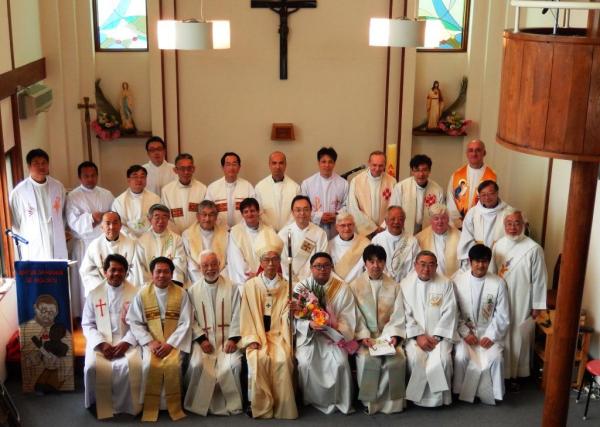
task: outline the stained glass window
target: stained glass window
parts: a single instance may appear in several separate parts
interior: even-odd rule
[[[94,0],[94,8],[95,42],[97,51],[104,51],[141,50],[145,51],[148,49],[146,0]]]
[[[467,43],[467,33],[469,13],[469,0],[419,0],[418,5],[418,17],[427,21],[425,41],[425,46],[423,50],[450,51],[465,51]]]

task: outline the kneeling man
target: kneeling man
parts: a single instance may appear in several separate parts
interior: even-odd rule
[[[460,400],[473,402],[475,397],[479,397],[483,403],[494,405],[496,400],[502,400],[504,393],[503,353],[504,341],[509,325],[509,301],[506,283],[499,277],[487,271],[492,257],[492,250],[482,244],[477,244],[468,251],[470,270],[459,270],[454,279],[459,310],[458,332],[461,338],[455,349],[453,388],[454,393],[459,395]]]
[[[450,388],[452,373],[452,347],[458,315],[456,301],[452,282],[444,276],[436,273],[437,265],[436,255],[429,251],[420,251],[416,258],[414,270],[400,283],[404,301],[406,321],[406,335],[407,341],[405,348],[410,374],[410,378],[406,391],[406,398],[419,406],[432,407],[451,404],[452,398]]]
[[[85,391],[85,406],[88,408],[95,404],[98,419],[110,418],[117,413],[128,413],[136,416],[142,408],[139,402],[142,367],[141,351],[133,334],[125,322],[125,315],[130,304],[137,292],[137,288],[125,280],[128,269],[128,262],[122,255],[109,254],[104,261],[104,272],[106,280],[89,293],[85,304],[82,317],[82,326],[87,345],[85,357],[84,377]]]
[[[240,295],[237,288],[227,279],[220,274],[220,263],[216,253],[206,249],[200,256],[200,265],[203,277],[188,290],[195,316],[192,328],[193,340],[191,356],[186,375],[187,390],[184,403],[184,408],[204,416],[209,412],[216,415],[231,415],[241,413],[242,404],[240,378],[242,353],[236,347],[240,338],[239,321]]]
[[[405,336],[405,319],[402,295],[399,284],[384,273],[386,262],[386,253],[383,247],[371,244],[365,248],[363,255],[366,271],[357,277],[350,285],[355,298],[358,310],[358,326],[356,334],[362,345],[357,355],[357,376],[359,388],[359,398],[367,408],[370,415],[379,412],[388,413],[401,412],[405,405],[405,371],[406,359],[400,343]],[[374,350],[379,346],[385,345],[384,341],[390,344],[390,354],[382,355],[371,355],[370,350]]]
[[[191,341],[191,328],[192,312],[188,295],[184,289],[173,282],[172,277],[175,267],[172,261],[165,257],[158,257],[151,261],[152,281],[143,287],[136,296],[127,314],[127,321],[138,343],[143,346],[143,365],[142,394],[144,407],[142,421],[157,421],[159,409],[167,409],[171,418],[177,420],[186,417],[181,407],[181,365],[180,360],[181,352],[189,352]]]

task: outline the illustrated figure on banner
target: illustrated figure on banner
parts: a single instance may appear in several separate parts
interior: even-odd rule
[[[438,123],[444,108],[444,102],[442,92],[439,86],[439,83],[436,79],[433,84],[427,95],[427,110],[428,116],[427,129],[438,129]]]
[[[123,82],[119,102],[119,111],[121,119],[121,130],[125,133],[135,133],[136,129],[135,124],[133,118],[133,102],[132,95],[129,89],[129,85],[127,82]]]

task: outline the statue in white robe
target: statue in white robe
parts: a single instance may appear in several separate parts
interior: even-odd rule
[[[174,165],[166,161],[167,148],[166,144],[162,138],[155,136],[153,136],[146,141],[146,150],[149,160],[149,161],[142,166],[146,169],[148,175],[147,178],[146,188],[160,197],[163,186],[178,178],[174,171]]]
[[[166,257],[172,260],[175,266],[175,270],[173,274],[173,280],[179,284],[188,284],[186,277],[187,259],[184,248],[182,238],[177,234],[167,228],[169,223],[170,213],[169,208],[163,205],[158,204],[151,207],[148,214],[151,229],[140,236],[136,243],[140,246],[141,257],[141,261],[147,268],[152,260],[161,256]],[[144,282],[150,281],[151,275],[148,269],[144,278]]]
[[[121,255],[113,255],[107,260],[106,281],[91,292],[84,307],[82,319],[82,327],[86,342],[86,348],[84,372],[85,404],[87,408],[95,404],[98,419],[111,418],[114,414],[123,413],[137,415],[141,410],[139,398],[142,369],[141,349],[137,346],[137,342],[125,321],[126,312],[137,291],[136,287],[124,280],[127,269],[127,261]]]
[[[104,281],[103,263],[107,255],[112,254],[119,254],[123,256],[127,259],[129,267],[126,279],[136,287],[141,287],[145,279],[147,268],[142,262],[143,256],[141,249],[137,242],[120,233],[121,227],[120,219],[117,213],[110,211],[103,214],[101,226],[104,234],[93,240],[89,245],[81,264],[79,272],[82,278],[85,296],[92,290]]]
[[[77,261],[79,269],[90,242],[102,234],[101,223],[101,215],[111,209],[114,198],[111,192],[96,185],[98,176],[96,166],[90,162],[83,162],[79,168],[79,178],[82,184],[67,194],[66,209],[67,223],[71,231],[72,237],[69,243],[70,249],[70,259]],[[72,288],[77,290],[76,294],[71,294],[72,311],[73,315],[80,315],[85,302],[83,283],[79,274],[71,275]],[[75,308],[79,301],[79,309]]]
[[[192,327],[192,351],[185,377],[186,391],[183,406],[188,410],[201,415],[213,414],[218,415],[234,415],[242,412],[242,401],[240,377],[242,368],[242,353],[236,346],[241,337],[239,317],[240,303],[241,298],[237,288],[227,279],[219,275],[220,269],[218,258],[214,252],[204,251],[200,261],[204,278],[197,282],[188,290],[194,313],[194,319]]]
[[[496,242],[493,251],[492,264],[491,268],[501,277],[505,280],[508,286],[510,301],[510,328],[505,341],[505,378],[515,379],[530,376],[530,357],[534,342],[535,320],[540,311],[546,309],[547,283],[547,272],[543,248],[530,238],[524,235],[524,227],[525,221],[521,212],[513,209],[508,211],[504,221],[506,235]]]
[[[207,189],[205,185],[198,180],[192,179],[195,169],[193,157],[187,153],[180,153],[175,160],[175,169],[178,179],[173,180],[162,188],[161,195],[162,203],[168,207],[171,212],[171,216],[169,224],[169,229],[180,235],[184,231],[196,222],[199,203],[204,200]]]
[[[436,273],[437,264],[435,255],[428,251],[421,251],[415,260],[415,270],[402,280],[400,284],[404,300],[406,323],[406,341],[405,348],[410,374],[405,397],[420,406],[432,407],[451,404],[452,397],[450,388],[453,368],[452,361],[452,348],[456,333],[458,311],[452,282],[444,276]]]
[[[347,212],[343,211],[336,216],[336,224],[337,236],[329,241],[327,251],[332,257],[334,265],[334,272],[348,284],[364,271],[364,264],[362,256],[364,249],[371,242],[365,237],[356,233],[353,215]]]
[[[22,260],[37,260],[68,259],[65,231],[64,213],[65,199],[65,191],[62,183],[46,174],[35,177],[31,176],[18,183],[11,192],[9,198],[13,232],[20,235],[28,240],[29,244],[20,244]],[[41,158],[37,157],[34,161]]]
[[[457,251],[457,255],[463,266],[467,263],[469,249],[477,243],[481,243],[488,247],[493,249],[495,242],[504,236],[504,226],[503,222],[507,210],[510,206],[498,198],[498,188],[496,182],[489,180],[480,184],[478,192],[480,200],[465,216],[462,225],[462,229]]]
[[[217,226],[217,208],[213,201],[205,200],[199,204],[199,210],[197,216],[197,222],[183,232],[182,237],[184,247],[187,259],[187,272],[190,282],[194,283],[202,279],[202,275],[200,265],[200,254],[205,250],[210,250],[216,253],[218,258],[221,269],[224,270],[227,264],[228,231],[226,226]]]
[[[459,270],[453,278],[459,310],[459,318],[457,331],[461,338],[455,346],[453,389],[454,393],[459,395],[460,400],[472,402],[476,396],[484,403],[494,405],[496,400],[502,400],[504,393],[504,374],[503,359],[504,341],[509,325],[510,320],[508,291],[505,282],[499,277],[487,271],[491,258],[491,250],[480,244],[473,247],[469,252],[470,271]]]
[[[287,224],[293,220],[291,214],[291,203],[294,197],[300,193],[300,186],[293,180],[285,174],[286,166],[286,158],[284,153],[276,151],[269,155],[269,167],[271,174],[256,184],[255,188],[256,196],[261,208],[261,219],[265,224],[270,226],[277,232]]]
[[[359,276],[349,285],[355,299],[358,311],[356,337],[362,344],[356,358],[359,393],[358,397],[367,408],[369,414],[380,412],[388,414],[402,411],[405,406],[405,380],[406,358],[400,342],[405,336],[405,325],[404,304],[399,284],[383,273],[386,255],[383,249],[375,245],[369,245],[364,251],[367,270]],[[380,342],[388,342],[395,353],[387,355],[371,355],[370,350],[376,348]]]
[[[406,217],[403,209],[397,206],[389,206],[386,218],[386,222],[387,228],[372,239],[372,243],[382,246],[385,250],[387,255],[386,264],[386,274],[393,278],[396,282],[400,282],[403,278],[407,276],[414,266],[414,261],[419,249],[418,243],[414,236],[404,232],[404,222]]]
[[[152,266],[153,280],[139,291],[128,311],[126,319],[136,339],[143,349],[143,370],[140,400],[143,404],[143,412],[142,421],[157,421],[159,409],[167,409],[171,418],[175,420],[185,417],[181,404],[181,359],[184,353],[189,353],[191,343],[192,309],[188,294],[183,288],[173,283],[171,279],[175,265],[167,258],[161,257],[154,260]]]
[[[359,233],[366,236],[372,236],[382,231],[387,210],[390,205],[393,189],[397,182],[395,178],[385,172],[386,158],[385,154],[381,151],[375,151],[370,154],[368,164],[368,170],[357,174],[350,182],[348,194],[348,210],[353,216],[356,223],[356,227]]]
[[[303,287],[310,289],[319,286],[324,288],[326,309],[330,314],[330,322],[329,326],[319,327],[313,320],[296,319],[296,358],[298,362],[299,385],[302,391],[304,405],[311,405],[328,415],[338,410],[346,415],[352,412],[352,382],[347,350],[344,347],[353,340],[356,327],[356,307],[353,295],[346,283],[330,273],[333,266],[331,258],[328,254],[321,252],[314,255],[311,259],[312,276],[297,283],[295,287],[295,293]]]

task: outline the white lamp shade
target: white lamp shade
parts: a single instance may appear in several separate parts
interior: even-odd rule
[[[157,30],[159,49],[197,50],[216,49],[226,49],[230,47],[230,30],[229,21],[211,21],[207,22],[189,21],[162,20],[158,22]]]
[[[425,36],[426,21],[417,21],[405,19],[397,19],[371,18],[369,30],[369,46],[376,46],[407,47],[419,47],[424,46]]]

